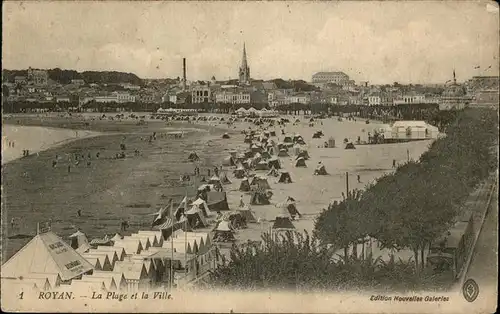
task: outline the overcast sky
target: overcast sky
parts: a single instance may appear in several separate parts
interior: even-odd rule
[[[498,8],[491,2],[474,3],[426,2],[411,3],[381,2],[313,2],[255,2],[247,3],[211,2],[150,2],[128,3],[86,1],[78,3],[58,3],[8,2],[3,4],[3,67],[9,69],[23,69],[29,67],[86,70],[111,70],[133,72],[143,78],[177,77],[182,75],[182,57],[187,57],[188,79],[210,79],[213,75],[220,80],[236,77],[241,58],[243,42],[246,42],[248,58],[252,78],[310,79],[315,71],[343,71],[357,81],[369,81],[373,83],[439,83],[450,79],[454,67],[460,82],[474,75],[498,75]],[[473,69],[480,65],[481,70]],[[482,71],[491,65],[491,69]]]

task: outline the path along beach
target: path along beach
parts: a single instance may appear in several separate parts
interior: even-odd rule
[[[111,132],[89,133],[93,136],[65,143],[63,137],[52,142],[60,145],[40,152],[2,165],[3,171],[2,224],[3,262],[23,246],[30,239],[6,239],[13,234],[35,235],[37,222],[51,220],[53,232],[65,239],[79,227],[91,239],[120,232],[120,221],[127,220],[130,225],[127,233],[151,229],[152,216],[161,206],[165,206],[170,198],[179,203],[186,193],[191,197],[195,196],[197,182],[189,186],[183,186],[179,181],[180,174],[193,174],[195,165],[187,160],[189,153],[194,150],[200,157],[198,164],[202,175],[207,175],[207,170],[220,165],[231,150],[245,151],[249,146],[243,142],[244,136],[240,131],[247,128],[258,129],[255,125],[245,122],[236,122],[235,128],[215,122],[200,122],[171,126],[159,121],[150,121],[145,125],[139,127],[131,123],[127,126],[116,121],[90,123],[85,132],[103,131],[101,123],[109,123]],[[276,177],[267,177],[273,192],[271,205],[251,206],[256,216],[262,221],[257,224],[249,224],[247,229],[238,230],[236,236],[238,242],[260,239],[261,233],[268,230],[274,218],[283,211],[274,205],[283,202],[289,195],[295,199],[298,210],[303,214],[303,218],[293,223],[298,230],[312,230],[315,216],[332,201],[341,199],[341,193],[345,191],[345,173],[349,172],[349,187],[361,189],[384,173],[393,171],[392,162],[403,163],[409,157],[417,160],[428,147],[429,141],[379,145],[359,145],[353,150],[344,150],[343,138],[355,141],[359,135],[366,142],[368,134],[377,126],[374,122],[367,124],[363,121],[339,121],[335,118],[318,120],[314,127],[308,127],[309,121],[300,115],[301,123],[289,123],[284,128],[287,134],[299,133],[304,139],[310,156],[306,168],[294,168],[294,156],[280,158],[283,169],[289,172],[294,184],[278,184]],[[224,186],[230,209],[237,209],[242,193],[245,204],[250,202],[250,194],[237,191],[241,180],[234,178],[231,167],[223,167],[233,184]],[[29,143],[40,143],[28,137],[20,136],[28,142],[16,142],[16,146],[33,152],[49,145],[29,147]],[[320,160],[326,166],[329,176],[314,176],[313,171]],[[335,137],[337,148],[322,148],[324,142],[330,137]],[[173,129],[185,132],[183,138],[176,138],[165,135]],[[114,159],[115,154],[121,151],[120,144],[126,145],[126,158]],[[277,142],[284,140],[279,126],[275,127],[277,136],[270,138]],[[319,139],[313,139],[312,134],[321,129],[325,136]],[[146,139],[154,132],[158,133],[155,141],[150,142]],[[74,157],[75,153],[79,155],[82,162],[75,164]],[[67,123],[66,127],[76,128],[79,123]],[[222,139],[223,132],[229,132],[230,139]],[[73,130],[59,130],[68,134],[75,134]],[[16,222],[13,230],[10,223],[13,217]],[[268,171],[256,171],[257,174],[266,175]],[[57,165],[53,168],[53,162],[57,157]],[[136,148],[141,154],[133,154]],[[43,123],[52,127],[57,124]],[[297,118],[289,117],[291,122]]]

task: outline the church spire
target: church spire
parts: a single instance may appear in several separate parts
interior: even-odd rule
[[[246,47],[245,42],[243,46],[243,51],[241,64],[239,70],[239,80],[240,84],[248,84],[250,81],[250,69],[247,62]]]
[[[243,49],[242,61],[241,66],[242,68],[246,68],[247,66],[247,61],[246,50],[246,46],[244,42]]]

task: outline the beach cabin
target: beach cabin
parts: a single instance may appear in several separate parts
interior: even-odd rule
[[[133,233],[129,236],[125,236],[123,240],[136,239],[140,241],[143,248],[145,250],[149,249],[152,245],[152,244],[149,239],[149,236],[145,235],[140,235],[136,233]]]
[[[113,278],[115,284],[117,288],[117,290],[123,291],[127,289],[127,283],[126,281],[123,273],[118,271],[109,272],[101,271],[95,271],[90,275],[83,275],[82,279],[91,277],[100,278]]]
[[[109,254],[109,252],[115,253],[117,255],[118,259],[118,261],[123,261],[126,255],[125,249],[123,247],[113,246],[99,246],[94,250],[97,252],[105,252]]]
[[[139,230],[138,233],[140,235],[146,235],[148,236],[153,247],[161,247],[163,243],[163,238],[161,232],[155,231],[151,231]]]
[[[82,282],[86,282],[90,284],[91,285],[95,285],[96,283],[99,285],[102,283],[104,286],[104,290],[109,291],[117,291],[118,289],[117,285],[114,280],[114,278],[110,276],[108,277],[98,277],[91,275],[86,275],[77,281]]]
[[[95,264],[89,262],[79,254],[69,245],[51,231],[40,232],[20,250],[5,263],[2,266],[1,273],[1,277],[14,278],[22,277],[32,273],[51,274],[58,274],[62,281],[66,282],[83,274],[93,270]]]
[[[114,243],[114,247],[123,248],[126,254],[126,255],[139,254],[144,249],[140,240],[135,238],[130,238],[130,237],[126,239],[125,238]]]
[[[406,141],[416,140],[435,139],[438,137],[439,131],[437,127],[428,124],[424,121],[395,121],[392,126],[392,133],[390,139],[395,140],[408,140]]]
[[[70,290],[79,296],[92,296],[94,292],[97,293],[106,293],[107,291],[104,282],[99,281],[95,282],[84,281],[80,280],[72,280],[71,285],[66,290]]]
[[[142,263],[133,262],[125,261],[121,261],[116,263],[115,267],[115,271],[123,273],[125,280],[127,284],[127,290],[129,291],[148,290],[151,284],[151,281],[148,275],[145,265]]]
[[[59,274],[52,273],[31,273],[24,276],[22,277],[27,279],[31,278],[36,279],[47,279],[52,289],[56,288],[60,286],[62,282],[62,280]]]
[[[95,254],[87,253],[83,253],[82,256],[88,261],[92,263],[96,263],[95,261],[97,260],[100,266],[99,269],[96,265],[96,269],[102,270],[105,271],[111,271],[113,270],[113,266],[106,253],[100,253]]]
[[[120,259],[115,251],[109,250],[111,251],[103,251],[96,249],[90,249],[88,253],[85,254],[94,255],[106,255],[108,258],[113,268],[116,262],[120,260]]]

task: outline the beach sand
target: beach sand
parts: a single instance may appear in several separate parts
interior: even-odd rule
[[[127,220],[131,226],[126,233],[151,229],[151,215],[172,198],[178,203],[186,193],[193,198],[199,179],[189,186],[183,186],[178,182],[181,174],[192,174],[195,165],[186,160],[191,151],[196,151],[201,159],[198,163],[202,175],[206,175],[206,170],[220,164],[223,158],[229,156],[229,150],[245,151],[248,147],[240,130],[258,127],[245,122],[236,123],[236,128],[214,122],[205,122],[197,124],[181,123],[186,135],[180,140],[165,135],[173,130],[172,126],[158,122],[142,127],[106,122],[112,131],[120,130],[128,134],[107,133],[67,143],[6,165],[4,169],[4,189],[2,221],[4,237],[17,233],[32,235],[36,232],[36,222],[51,220],[53,230],[64,239],[78,228],[89,235],[89,239],[119,232],[121,220]],[[392,171],[393,158],[399,163],[407,161],[407,150],[411,158],[416,159],[426,150],[430,142],[426,141],[397,144],[357,146],[355,150],[344,150],[343,138],[367,140],[367,133],[373,130],[377,125],[373,123],[346,121],[340,122],[335,118],[318,120],[314,127],[309,127],[306,119],[302,115],[297,125],[288,124],[284,129],[291,135],[298,133],[303,136],[311,159],[306,161],[308,168],[294,168],[294,156],[280,159],[285,170],[289,171],[294,184],[278,184],[275,177],[267,178],[274,194],[268,206],[252,206],[252,210],[263,221],[259,224],[250,224],[247,229],[238,230],[236,236],[238,243],[260,239],[261,233],[268,230],[273,220],[283,210],[274,206],[291,196],[297,201],[297,207],[304,217],[293,223],[298,230],[312,230],[316,215],[334,199],[341,200],[341,193],[345,191],[345,172],[349,172],[349,187],[361,189],[384,173]],[[241,194],[238,190],[241,180],[233,178],[232,168],[224,168],[233,184],[224,186],[231,210],[237,210]],[[3,247],[5,260],[24,245],[28,240],[9,239]],[[70,157],[76,153],[91,156],[89,166],[84,162],[76,166]],[[313,171],[320,160],[326,166],[329,176],[314,176]],[[337,148],[319,148],[330,136],[335,137]],[[125,159],[114,159],[115,154],[120,152],[120,142],[127,146]],[[151,143],[145,140],[153,131],[164,134]],[[276,143],[283,140],[279,127],[274,127],[277,137],[272,138]],[[321,129],[325,136],[320,139],[312,139],[312,133]],[[15,230],[11,230],[9,223],[12,216],[19,222]],[[56,168],[50,166],[56,154],[60,157]],[[230,133],[231,139],[222,139],[223,128]],[[251,194],[243,193],[245,203],[249,202]],[[142,155],[134,156],[134,149],[140,150]],[[81,210],[83,215],[77,216],[77,210]],[[264,176],[267,171],[256,171]],[[356,182],[359,174],[362,183]],[[101,153],[100,158],[95,157],[97,152]],[[174,125],[177,131],[183,130]],[[71,165],[71,172],[66,171]]]
[[[74,130],[50,128],[45,127],[29,126],[2,125],[2,165],[19,158],[23,157],[23,150],[29,150],[29,154],[35,154],[40,152],[75,140],[99,135],[99,133],[85,130]]]

